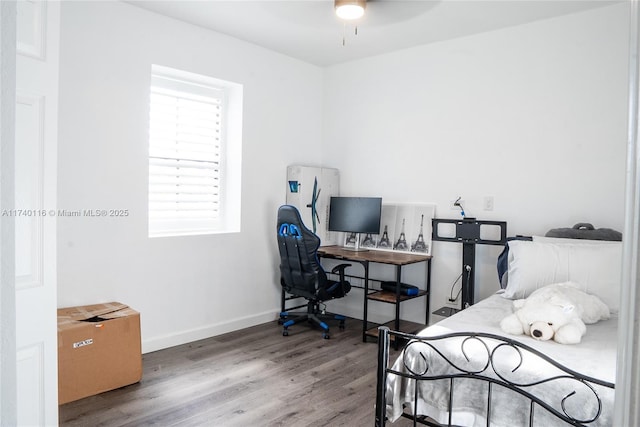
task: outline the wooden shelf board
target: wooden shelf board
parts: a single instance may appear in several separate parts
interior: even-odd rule
[[[318,249],[318,254],[323,257],[339,259],[343,259],[347,261],[367,262],[371,262],[395,265],[405,265],[422,262],[432,259],[431,255],[426,255],[414,253],[396,252],[377,250],[371,250],[358,252],[346,249],[340,246],[323,246]]]
[[[427,294],[427,291],[422,290],[416,295],[409,296],[401,294],[399,300],[396,300],[396,292],[385,291],[381,290],[382,291],[376,291],[372,293],[367,296],[368,299],[383,302],[389,303],[393,303],[400,302],[424,296]]]
[[[404,320],[401,319],[399,327],[400,331],[407,333],[416,333],[425,328],[427,328],[425,324]],[[366,333],[367,336],[375,337],[377,339],[379,334],[378,327],[381,326],[386,326],[393,330],[395,329],[395,322],[396,321],[392,320],[382,325],[378,325],[374,327],[367,330]],[[393,335],[391,338],[393,339]]]

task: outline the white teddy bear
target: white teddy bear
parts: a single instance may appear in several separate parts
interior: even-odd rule
[[[528,335],[537,340],[547,340],[551,339],[562,344],[578,344],[586,332],[586,325],[610,318],[610,312],[608,306],[597,297],[589,294],[579,289],[579,285],[573,282],[567,282],[544,286],[531,293],[527,299],[513,300],[514,313],[503,319],[500,324],[503,331],[513,335]]]

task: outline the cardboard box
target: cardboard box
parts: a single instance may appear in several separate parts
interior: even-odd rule
[[[141,338],[140,331],[140,314],[122,303],[112,302],[110,303],[58,309],[58,374],[59,404],[62,404],[135,383],[140,381],[142,376]]]

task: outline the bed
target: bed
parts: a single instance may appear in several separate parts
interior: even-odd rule
[[[376,425],[383,426],[401,418],[410,418],[414,424],[469,426],[611,426],[613,422],[613,407],[616,367],[617,311],[618,307],[622,249],[620,242],[611,242],[540,238],[535,237],[532,241],[509,242],[508,266],[503,290],[413,335],[381,328],[379,336]],[[538,341],[526,336],[507,335],[499,327],[500,320],[512,312],[512,300],[525,297],[539,287],[568,280],[580,283],[584,290],[601,298],[610,308],[612,315],[610,319],[589,325],[581,343],[574,345],[564,345],[551,341]],[[390,344],[393,338],[406,343],[392,364]]]

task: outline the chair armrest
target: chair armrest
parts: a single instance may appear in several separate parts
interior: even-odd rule
[[[345,270],[346,268],[351,266],[351,264],[340,264],[336,266],[331,270],[332,275],[333,274],[339,274],[340,282],[344,282],[345,280]]]

